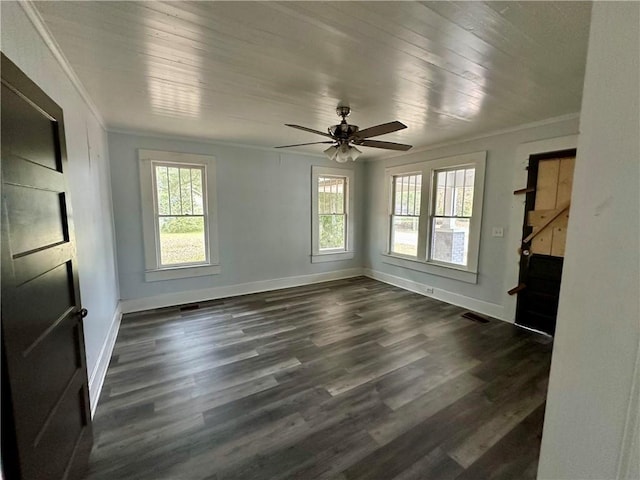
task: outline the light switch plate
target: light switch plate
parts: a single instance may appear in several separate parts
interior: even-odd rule
[[[492,236],[495,237],[503,237],[504,235],[504,231],[503,227],[493,227],[492,232]]]

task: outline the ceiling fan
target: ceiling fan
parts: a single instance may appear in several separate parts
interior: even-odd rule
[[[351,111],[349,106],[338,106],[336,110],[337,115],[343,118],[341,122],[328,128],[328,133],[293,124],[285,124],[286,126],[331,138],[331,141],[314,142],[281,146],[274,148],[285,148],[317,144],[331,144],[333,145],[324,151],[329,159],[342,163],[349,161],[355,161],[362,152],[355,147],[361,146],[400,151],[407,151],[413,147],[409,145],[375,140],[369,140],[369,138],[387,134],[407,128],[402,122],[395,121],[359,130],[358,126],[348,124],[346,120]]]

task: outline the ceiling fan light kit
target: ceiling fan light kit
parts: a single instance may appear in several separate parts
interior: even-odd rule
[[[331,141],[314,142],[276,147],[283,148],[316,144],[333,144],[323,152],[329,159],[342,163],[355,160],[363,153],[354,145],[400,151],[406,151],[413,147],[409,145],[383,141],[367,140],[369,138],[390,133],[407,128],[404,124],[398,121],[386,123],[360,130],[358,126],[348,124],[346,119],[350,114],[350,106],[337,106],[336,114],[342,118],[341,123],[328,128],[328,133],[293,124],[284,124],[290,127],[331,138]]]
[[[345,143],[338,146],[332,146],[324,151],[325,154],[329,160],[335,161],[339,163],[346,163],[350,161],[354,161],[363,153],[355,147]]]

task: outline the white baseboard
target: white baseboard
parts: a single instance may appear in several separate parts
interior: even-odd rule
[[[448,291],[432,287],[428,285],[367,268],[365,268],[363,274],[368,277],[377,280],[423,295],[430,297],[495,318],[511,323],[514,323],[505,317],[505,311],[502,305],[487,302]],[[433,290],[432,294],[428,289]]]
[[[259,281],[240,284],[188,291],[135,299],[121,300],[121,308],[123,313],[129,313],[159,308],[199,302],[223,298],[300,286],[323,282],[359,276],[363,275],[363,271],[360,267],[329,272]]]
[[[119,329],[122,316],[122,312],[121,303],[119,302],[114,313],[108,333],[99,355],[98,360],[94,369],[89,378],[89,393],[92,419],[95,414],[97,408],[98,402],[116,340]]]

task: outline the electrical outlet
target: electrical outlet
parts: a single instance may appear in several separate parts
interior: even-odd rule
[[[503,237],[504,235],[504,231],[503,227],[493,227],[492,232],[492,236],[495,237]]]

